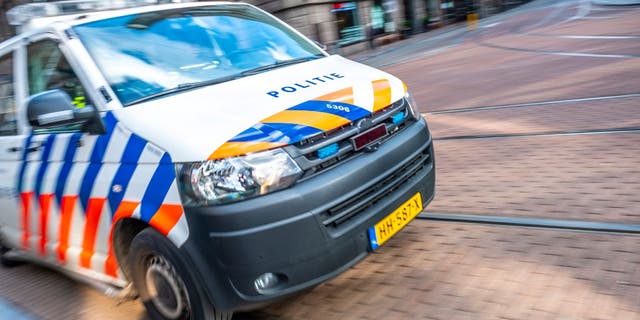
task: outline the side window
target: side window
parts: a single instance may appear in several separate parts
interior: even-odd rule
[[[80,81],[55,41],[51,40],[43,40],[29,45],[27,50],[28,60],[28,76],[29,94],[33,95],[47,90],[60,89],[66,92],[70,97],[76,107],[81,108],[85,107],[87,104],[91,104]]]
[[[17,134],[17,123],[13,83],[13,52],[12,52],[0,57],[0,136],[15,135]]]
[[[83,108],[88,104],[92,104],[87,95],[85,90],[76,74],[69,64],[63,53],[58,46],[58,42],[48,39],[29,44],[27,48],[27,66],[29,95],[33,95],[42,92],[50,90],[58,89],[62,90],[68,94],[74,105],[78,108]],[[81,125],[69,125],[55,128],[33,130],[35,134],[76,131],[80,130]]]

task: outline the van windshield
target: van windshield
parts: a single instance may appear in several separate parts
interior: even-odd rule
[[[250,6],[229,4],[212,6],[175,9],[130,15],[92,22],[75,26],[74,30],[109,82],[116,95],[125,106],[195,87],[226,81],[287,65],[322,57],[326,55],[309,41],[270,16]]]

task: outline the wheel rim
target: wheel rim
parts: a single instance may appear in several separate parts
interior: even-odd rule
[[[154,256],[149,260],[146,272],[146,288],[150,299],[158,311],[167,319],[178,319],[184,312],[189,310],[189,306],[185,285],[177,275],[174,269],[166,259],[160,256]]]

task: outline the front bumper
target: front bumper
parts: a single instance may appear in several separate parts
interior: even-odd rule
[[[257,198],[226,205],[185,209],[190,229],[190,238],[181,248],[194,264],[197,274],[217,309],[226,311],[256,308],[283,296],[311,287],[337,275],[361,260],[371,251],[367,230],[415,194],[420,191],[424,208],[433,199],[435,187],[435,169],[433,147],[426,123],[421,119],[381,145],[377,151],[360,155],[287,189]],[[267,272],[278,274],[283,282],[262,295],[254,287],[255,278]]]

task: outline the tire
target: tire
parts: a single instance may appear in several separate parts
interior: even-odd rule
[[[202,283],[194,278],[188,270],[186,260],[172,243],[164,236],[152,228],[147,228],[141,232],[133,239],[129,254],[129,267],[131,279],[151,319],[174,320],[192,320],[207,319],[224,320],[231,319],[232,312],[217,312],[198,283]]]
[[[7,253],[9,253],[11,249],[4,247],[0,246],[0,265],[3,267],[8,268],[12,268],[21,265],[25,263],[23,260],[20,260],[15,258],[9,257]]]

